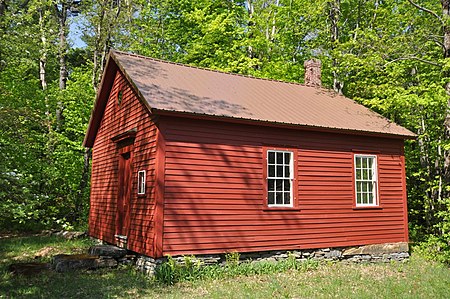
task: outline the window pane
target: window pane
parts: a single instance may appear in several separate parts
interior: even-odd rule
[[[367,168],[367,159],[366,158],[362,158],[362,168]]]
[[[279,179],[277,179],[276,181],[275,179],[276,191],[283,191],[283,181]]]
[[[360,157],[356,157],[356,168],[359,169],[361,168],[361,158]]]
[[[280,204],[279,205],[283,204],[283,192],[276,192],[276,204]]]
[[[369,204],[374,204],[375,202],[375,198],[374,187],[373,183],[370,183],[368,186],[368,191],[369,189],[368,196]]]
[[[273,205],[274,204],[275,194],[274,192],[269,192],[268,195],[268,203],[269,205]]]
[[[289,164],[290,163],[290,159],[291,153],[286,152],[285,154],[284,152],[284,162],[285,164]]]
[[[357,193],[357,203],[360,204],[362,203],[362,197],[361,193]]]
[[[284,191],[290,191],[291,186],[290,185],[290,180],[284,180]]]
[[[366,186],[368,187],[368,192],[371,193],[373,192],[373,185],[374,184],[370,183]]]
[[[279,177],[283,177],[283,166],[281,166],[277,165],[276,168],[277,166],[277,171],[276,176]]]
[[[363,198],[363,204],[367,204],[368,202],[368,198],[367,193],[364,193],[362,194]]]
[[[368,204],[373,204],[373,193],[368,193]]]
[[[367,170],[364,170],[362,171],[363,177],[362,179],[364,180],[367,180],[368,178]]]
[[[284,176],[284,177],[289,178],[290,178],[290,168],[289,166],[285,166],[284,169],[285,169]]]
[[[362,183],[362,190],[363,192],[367,192],[367,183]]]
[[[285,192],[284,195],[284,204],[286,205],[290,205],[290,192]]]
[[[268,182],[268,191],[275,191],[275,183],[274,179],[269,179]]]
[[[281,152],[277,152],[276,155],[276,163],[279,164],[283,164],[283,153]]]
[[[367,159],[367,168],[371,168],[370,169],[372,168],[374,158],[370,157],[368,158]]]
[[[273,165],[269,165],[268,168],[268,176],[271,177],[275,177],[275,166]]]
[[[269,152],[268,155],[268,163],[271,164],[275,164],[275,153],[273,152]]]
[[[360,169],[356,169],[356,179],[359,180],[361,179],[361,170]]]
[[[138,174],[138,193],[140,194],[144,194],[145,192],[145,171],[139,171]]]

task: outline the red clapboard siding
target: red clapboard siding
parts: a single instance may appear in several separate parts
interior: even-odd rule
[[[174,117],[161,117],[160,122],[165,125],[161,132],[165,136],[164,224],[163,253],[175,255],[186,254],[208,254],[235,251],[254,251],[351,246],[380,243],[407,241],[404,180],[403,140],[395,139],[272,128]],[[264,146],[296,149],[298,204],[295,210],[272,210],[265,208],[265,202],[263,170],[266,166],[263,151]],[[380,209],[354,209],[353,153],[377,154],[378,160]]]
[[[117,71],[113,85],[98,133],[93,147],[91,193],[91,204],[89,222],[90,235],[115,244],[115,230],[116,204],[118,196],[118,152],[114,143],[111,138],[132,129],[137,129],[133,150],[132,181],[132,197],[130,203],[130,229],[128,233],[128,249],[153,256],[154,225],[153,220],[155,195],[154,197],[155,168],[156,138],[158,130],[152,119],[120,71]],[[146,196],[137,196],[137,170],[146,170]],[[117,100],[119,90],[123,93],[122,101],[119,107]]]

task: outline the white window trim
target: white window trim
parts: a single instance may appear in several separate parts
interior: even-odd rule
[[[146,188],[146,171],[144,170],[140,170],[142,171],[138,171],[138,193],[136,194],[141,195],[145,194]],[[142,172],[143,176],[143,181],[140,181],[140,176]]]
[[[289,208],[294,206],[294,195],[293,191],[294,179],[294,161],[295,157],[294,156],[294,152],[289,150],[285,150],[269,149],[266,153],[266,169],[267,173],[266,182],[267,187],[266,194],[266,198],[267,206],[270,207],[285,207]],[[280,179],[280,177],[269,177],[269,155],[270,151],[275,153],[279,152],[286,153],[290,153],[291,158],[290,161],[289,165],[290,171],[290,175],[289,180],[291,181],[290,186],[290,204],[269,204],[268,201],[268,197],[269,193],[268,188],[269,183],[268,182],[269,179]]]
[[[355,154],[354,157],[354,183],[355,199],[354,197],[356,207],[371,207],[378,206],[379,204],[379,193],[378,170],[378,159],[377,155],[371,154]],[[374,158],[374,162],[372,166],[372,172],[373,170],[372,179],[372,183],[376,185],[374,186],[373,191],[373,203],[367,204],[362,203],[358,203],[357,196],[358,196],[357,189],[357,185],[358,181],[357,178],[357,174],[356,161],[357,157],[364,158]]]

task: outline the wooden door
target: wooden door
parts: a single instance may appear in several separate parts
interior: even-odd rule
[[[126,243],[129,230],[130,220],[130,204],[131,200],[132,180],[132,157],[131,150],[127,152],[123,152],[119,154],[119,163],[118,180],[119,184],[118,189],[117,212],[116,217],[116,238],[120,239]]]

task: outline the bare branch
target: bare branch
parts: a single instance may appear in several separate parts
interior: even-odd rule
[[[390,64],[398,61],[407,60],[413,60],[420,61],[420,62],[428,64],[439,67],[442,67],[442,65],[438,63],[436,63],[432,61],[430,61],[413,56],[408,56],[410,57],[400,57],[390,61],[384,64],[383,67],[385,67]]]
[[[410,3],[412,5],[418,9],[428,13],[432,15],[436,18],[437,18],[443,27],[445,24],[441,17],[438,14],[431,10],[419,5],[415,3],[411,0],[408,0]]]
[[[445,49],[445,47],[443,43],[438,40],[437,40],[433,38],[432,40],[431,38],[432,42],[433,42],[443,49],[444,51]]]

